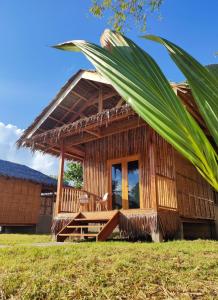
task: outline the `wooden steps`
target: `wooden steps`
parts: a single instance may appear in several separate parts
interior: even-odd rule
[[[89,234],[82,233],[84,234],[71,233],[67,233],[65,234],[59,234],[60,236],[71,237],[96,237],[97,235],[98,234],[94,234],[88,233]]]
[[[56,239],[58,242],[62,242],[68,238],[73,238],[73,237],[82,239],[83,238],[94,238],[98,241],[103,241],[107,239],[116,227],[119,221],[119,211],[114,211],[114,213],[107,216],[104,211],[102,215],[100,211],[95,215],[90,216],[86,216],[82,213],[79,213],[57,234]]]

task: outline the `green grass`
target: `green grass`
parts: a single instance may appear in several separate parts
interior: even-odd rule
[[[0,245],[15,245],[20,244],[35,243],[39,243],[50,242],[51,240],[51,236],[49,235],[43,235],[33,234],[35,235],[29,234],[0,234]]]
[[[0,299],[34,300],[49,299],[119,299],[132,299],[136,300],[153,299],[218,299],[218,243],[211,241],[199,241],[191,242],[181,241],[156,244],[149,243],[108,242],[67,244],[63,246],[36,247],[30,246],[12,246],[0,249]],[[15,235],[17,242],[23,244],[23,240],[21,234],[18,242],[18,235]],[[29,237],[30,242],[35,241],[34,235]],[[0,244],[4,239],[2,234]],[[24,236],[25,242],[27,242],[27,236]],[[41,240],[44,241],[44,235]]]

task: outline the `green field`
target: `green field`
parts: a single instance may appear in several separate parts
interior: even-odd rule
[[[163,243],[102,242],[96,243],[88,242],[69,244],[62,246],[34,246],[30,243],[51,242],[50,236],[22,235],[1,235],[0,236],[0,245],[10,245],[0,248],[0,299],[14,299],[18,300],[33,299],[37,300],[46,299],[135,299],[218,299],[218,242],[208,241],[196,241],[192,242],[182,241]]]

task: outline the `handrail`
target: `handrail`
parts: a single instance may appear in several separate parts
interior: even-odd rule
[[[101,199],[101,196],[95,194],[86,190],[77,188],[71,186],[67,186],[63,188],[68,189],[72,189],[78,191],[82,191],[80,192],[87,193],[89,195],[91,195],[97,198]]]
[[[62,192],[60,204],[60,212],[66,212],[73,213],[81,211],[95,211],[96,209],[96,204],[101,198],[101,197],[95,194],[90,192],[83,189],[80,189],[69,186],[66,186],[62,188]],[[89,195],[88,196],[88,202],[86,203],[80,203],[80,197],[84,195],[85,194]]]
[[[210,199],[207,199],[203,197],[199,196],[193,194],[183,193],[184,196],[185,194],[187,198],[181,197],[178,198],[178,202],[179,210],[180,214],[185,217],[198,218],[215,219],[214,201]]]

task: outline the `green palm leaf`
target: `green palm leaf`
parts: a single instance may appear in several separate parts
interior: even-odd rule
[[[207,125],[209,130],[213,137],[218,146],[218,84],[217,71],[216,69],[216,74],[213,68],[209,69],[202,65],[190,55],[185,51],[181,48],[165,39],[156,36],[148,35],[145,38],[158,42],[165,46],[169,53],[171,57],[185,76],[191,89],[197,105]]]
[[[148,124],[188,159],[193,163],[202,175],[214,188],[218,189],[217,158],[214,150],[204,133],[183,105],[172,89],[168,81],[152,57],[140,48],[129,39],[117,33],[107,30],[103,35],[102,40],[104,48],[88,42],[82,41],[71,41],[55,46],[59,49],[73,51],[81,51],[92,63],[100,74],[110,82],[117,91]]]

